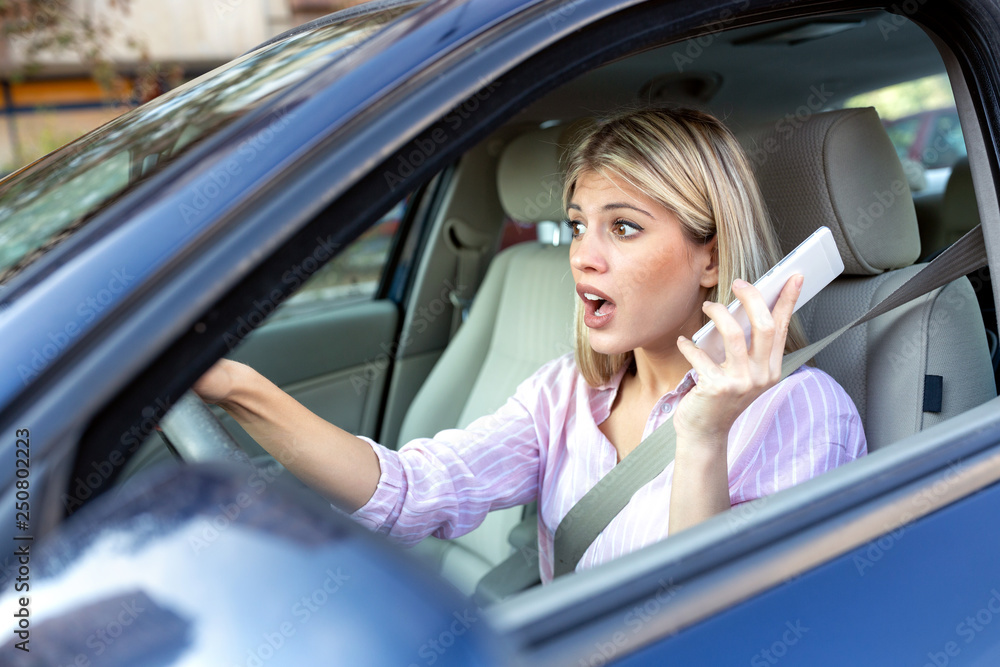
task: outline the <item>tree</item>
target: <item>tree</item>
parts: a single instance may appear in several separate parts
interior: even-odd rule
[[[99,3],[68,0],[0,0],[0,46],[6,59],[5,71],[1,75],[5,95],[9,94],[9,84],[16,84],[37,75],[46,56],[70,56],[104,91],[103,96],[110,104],[129,107],[146,102],[182,82],[184,72],[178,65],[166,70],[152,60],[142,40],[127,36],[123,41],[116,39],[123,31],[119,19],[129,16],[132,0],[107,0]],[[12,114],[5,125],[11,153],[0,168],[4,171],[18,167],[37,156],[64,142],[74,135],[65,133],[50,137],[47,130],[41,133],[22,134]],[[124,45],[126,52],[117,51],[118,62],[112,59],[108,46],[116,42]],[[16,52],[16,60],[12,60],[12,52]]]
[[[25,60],[11,71],[12,77],[22,79],[37,73],[40,68],[39,57],[44,54],[73,54],[89,71],[91,75],[114,100],[123,103],[144,102],[162,92],[163,75],[159,67],[152,62],[144,43],[132,37],[126,37],[125,46],[135,54],[136,67],[132,77],[126,78],[121,70],[109,57],[107,46],[115,36],[113,17],[75,11],[73,4],[65,0],[0,0],[0,32],[9,44],[15,40],[24,47]],[[113,11],[127,16],[131,7],[131,0],[108,0],[108,7]]]

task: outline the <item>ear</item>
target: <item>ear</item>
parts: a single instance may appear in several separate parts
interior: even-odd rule
[[[718,244],[717,246],[718,234],[716,234],[709,242],[702,247],[702,255],[703,259],[700,285],[706,288],[710,288],[714,287],[718,284],[719,278]]]

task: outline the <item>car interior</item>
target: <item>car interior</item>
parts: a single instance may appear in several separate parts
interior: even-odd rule
[[[784,253],[823,224],[833,229],[846,268],[843,275],[798,312],[810,340],[816,340],[867,310],[980,220],[969,162],[961,155],[942,178],[928,178],[925,166],[902,159],[883,126],[882,109],[848,104],[857,95],[945,73],[945,63],[927,32],[906,18],[881,12],[861,12],[718,30],[681,42],[645,50],[585,73],[523,109],[418,190],[400,193],[400,204],[303,286],[302,290],[235,348],[229,356],[252,365],[319,415],[345,429],[394,448],[495,411],[541,364],[571,351],[576,295],[568,263],[568,232],[562,222],[560,171],[568,141],[577,129],[623,107],[650,104],[697,107],[715,114],[733,130],[751,158]],[[846,333],[814,360],[846,389],[860,411],[872,455],[927,427],[945,421],[996,396],[998,349],[992,287],[985,268]],[[491,573],[514,554],[529,552],[536,536],[533,506],[493,511],[481,527],[453,541],[429,538],[414,549],[464,593],[491,602],[518,590]],[[142,468],[172,461],[155,436],[129,462],[124,484]],[[215,413],[248,453],[260,456],[264,452],[220,409]]]

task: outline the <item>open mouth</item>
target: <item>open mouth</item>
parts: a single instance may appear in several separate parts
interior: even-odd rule
[[[577,291],[584,305],[584,323],[590,328],[599,328],[608,324],[616,310],[616,304],[608,295],[588,285],[577,285]]]
[[[611,314],[615,308],[615,304],[611,301],[589,292],[584,293],[585,304],[589,314],[598,317],[605,317]]]

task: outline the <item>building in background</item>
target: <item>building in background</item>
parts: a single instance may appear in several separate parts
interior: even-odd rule
[[[103,124],[131,108],[184,81],[192,79],[236,57],[269,38],[301,23],[361,2],[356,0],[121,0],[48,0],[47,9],[56,6],[80,26],[99,25],[108,32],[96,42],[116,77],[112,80],[95,76],[93,62],[87,62],[86,47],[33,53],[24,37],[0,34],[0,173],[10,172]],[[29,12],[32,3],[20,0]]]

